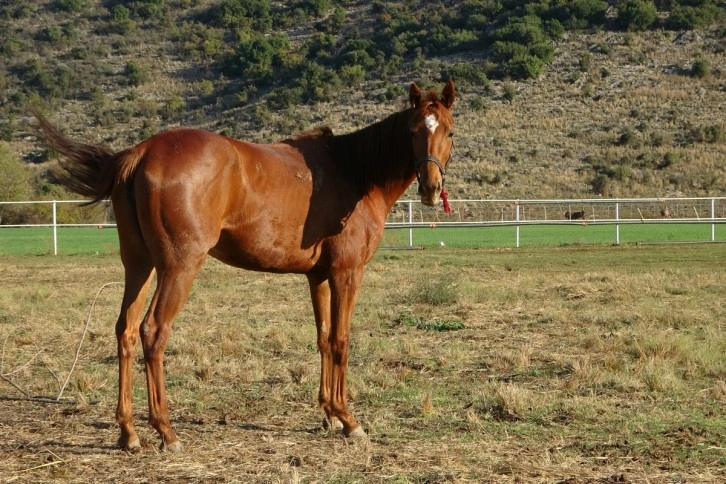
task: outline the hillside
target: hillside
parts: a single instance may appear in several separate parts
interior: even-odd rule
[[[601,17],[579,25],[547,2],[503,2],[495,8],[488,2],[405,2],[319,1],[277,2],[229,0],[151,0],[130,2],[77,0],[28,0],[0,6],[0,44],[2,100],[0,107],[0,142],[27,169],[32,180],[23,197],[63,196],[48,173],[54,162],[34,133],[28,107],[37,106],[72,137],[121,149],[170,126],[195,126],[258,142],[277,141],[306,128],[326,124],[341,133],[361,127],[405,106],[407,85],[413,80],[423,87],[439,87],[451,76],[457,84],[455,158],[446,181],[452,198],[565,198],[603,196],[685,196],[722,195],[726,192],[726,37],[723,2],[687,2],[706,5],[711,19],[691,29],[678,28],[667,2],[656,2],[659,9],[649,28],[625,29],[622,25],[623,2],[589,2],[600,7]],[[502,47],[518,49],[526,44],[531,51],[504,57]],[[525,31],[523,45],[510,40]],[[545,47],[539,58],[531,50],[533,46]]]

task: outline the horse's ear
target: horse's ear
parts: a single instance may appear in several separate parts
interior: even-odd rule
[[[442,102],[446,107],[450,109],[453,104],[455,100],[455,89],[453,81],[449,80],[445,86],[442,92]]]
[[[418,108],[422,104],[423,100],[423,95],[421,91],[418,86],[414,83],[412,83],[410,88],[409,95],[409,99],[410,103],[413,108]]]

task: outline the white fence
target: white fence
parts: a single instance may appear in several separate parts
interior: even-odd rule
[[[451,213],[447,214],[439,207],[426,207],[416,200],[400,200],[389,215],[386,228],[409,228],[409,246],[413,246],[413,229],[424,227],[476,227],[515,226],[515,247],[520,247],[520,227],[530,225],[571,225],[575,223],[590,225],[614,225],[614,244],[620,244],[620,226],[626,224],[710,224],[710,241],[716,241],[715,226],[726,222],[726,197],[692,197],[686,198],[563,199],[543,200],[451,200]]]
[[[687,198],[574,199],[534,200],[450,200],[451,213],[445,214],[440,205],[436,207],[427,207],[415,200],[402,200],[397,202],[387,219],[386,228],[395,229],[408,229],[408,246],[414,246],[414,229],[425,227],[480,227],[515,226],[515,247],[520,247],[520,227],[535,225],[610,225],[614,226],[613,243],[620,244],[620,226],[628,224],[710,224],[710,241],[716,241],[715,226],[726,222],[726,197],[693,197]],[[61,201],[34,201],[0,202],[0,229],[24,227],[46,227],[52,229],[53,243],[53,255],[58,253],[58,227],[115,227],[110,203],[91,209],[79,207],[85,200],[65,200]],[[29,224],[3,224],[3,214],[11,207],[16,210],[24,206],[33,206],[36,212],[34,216],[42,222]]]

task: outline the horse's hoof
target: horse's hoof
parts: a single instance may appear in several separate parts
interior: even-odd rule
[[[117,443],[117,447],[124,450],[131,452],[135,452],[140,450],[141,446],[140,442],[138,438],[131,439],[123,438],[125,437],[120,437]]]
[[[334,417],[324,418],[322,425],[324,430],[329,431],[335,431],[343,429],[343,424],[338,418]]]
[[[177,441],[173,442],[169,444],[163,442],[161,446],[162,450],[174,453],[178,453],[182,451],[183,450],[183,446],[181,442],[177,440]]]
[[[366,433],[361,426],[359,426],[349,432],[345,433],[345,436],[350,439],[355,440],[363,440],[368,438],[367,434]]]

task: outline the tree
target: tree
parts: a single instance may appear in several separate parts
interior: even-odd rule
[[[25,201],[31,199],[33,191],[31,180],[32,176],[28,167],[15,157],[5,143],[0,143],[0,172],[2,175],[0,178],[0,201]],[[4,205],[0,205],[0,224],[5,223],[13,223],[21,221],[23,217],[22,210],[22,206]]]

